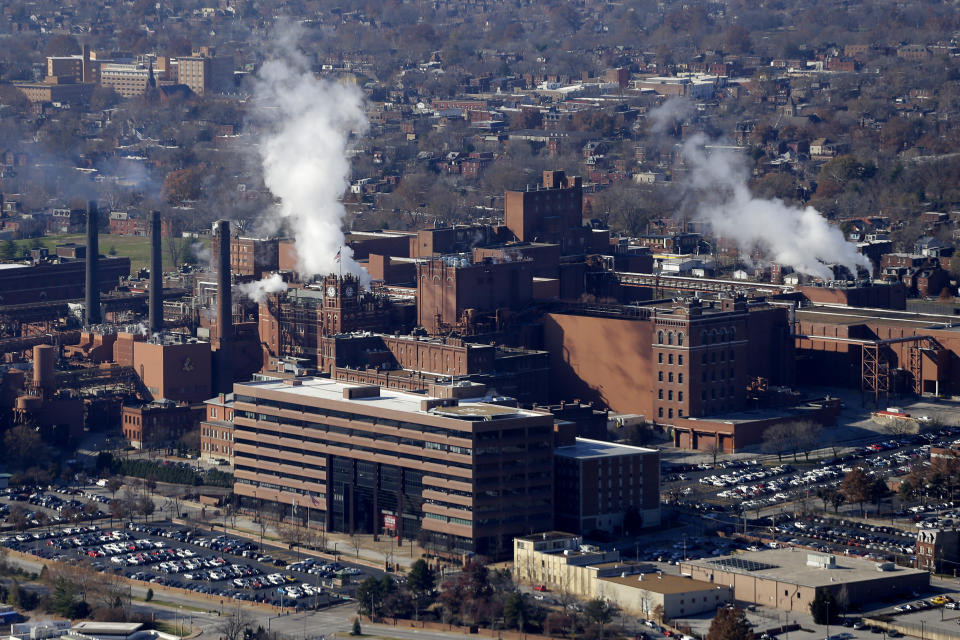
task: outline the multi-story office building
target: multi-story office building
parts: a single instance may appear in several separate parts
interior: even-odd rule
[[[456,399],[456,388],[436,385],[429,396],[312,377],[234,384],[234,447],[235,491],[247,509],[272,509],[286,517],[306,518],[327,530],[415,537],[422,531],[441,551],[472,552],[495,559],[509,557],[513,537],[553,527],[553,415],[510,407]]]
[[[626,532],[635,534],[642,528],[660,525],[660,475],[659,454],[657,450],[581,438],[576,438],[575,442],[555,449],[555,522],[558,528],[582,534],[590,534],[595,529],[620,535]]]
[[[146,91],[152,73],[150,68],[142,63],[121,63],[114,62],[101,65],[100,70],[100,82],[102,86],[111,88],[125,98],[142,95]]]

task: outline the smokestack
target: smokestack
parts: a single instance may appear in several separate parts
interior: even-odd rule
[[[87,223],[86,271],[85,294],[85,322],[87,326],[101,323],[99,285],[99,260],[98,237],[98,209],[95,201],[88,201],[86,225]]]
[[[215,391],[219,393],[232,393],[233,373],[233,340],[230,256],[230,222],[226,220],[218,220],[215,225],[218,247],[217,278],[217,314],[218,344],[216,356]]]
[[[160,214],[157,210],[150,213],[151,243],[150,267],[149,302],[149,325],[151,333],[160,333],[163,329],[163,319],[162,296],[163,283],[162,276],[162,261],[161,226]]]

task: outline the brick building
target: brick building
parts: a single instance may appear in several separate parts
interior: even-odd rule
[[[628,532],[634,534],[643,529],[660,525],[660,475],[659,452],[655,450],[576,437],[575,442],[555,449],[555,528],[587,535],[596,529],[618,536]]]
[[[233,463],[234,434],[233,427],[234,412],[233,403],[233,393],[229,394],[222,394],[205,402],[205,418],[200,424],[201,460],[218,462],[224,460],[231,464]]]
[[[82,297],[85,285],[85,263],[79,260],[73,261],[45,261],[35,265],[12,263],[3,264],[0,270],[0,304],[6,305],[27,304],[50,301],[78,299]],[[99,257],[99,272],[100,292],[109,292],[115,289],[121,279],[130,276],[130,259],[126,257]]]
[[[157,401],[145,404],[124,404],[121,411],[121,422],[123,434],[129,441],[132,447],[136,449],[173,448],[182,436],[195,428],[203,416],[203,408],[167,401]]]
[[[244,508],[260,510],[268,508],[291,515],[294,507],[310,505],[310,520],[333,531],[397,535],[400,539],[416,537],[421,530],[439,547],[499,559],[510,556],[513,537],[531,531],[548,530],[552,524],[553,448],[553,416],[515,408],[345,384],[316,377],[234,384],[234,448],[235,490]]]
[[[532,263],[528,261],[506,262],[497,263],[490,260],[475,264],[471,263],[465,258],[450,257],[417,264],[417,324],[432,334],[443,332],[456,327],[468,327],[479,321],[481,314],[494,319],[486,321],[495,323],[498,310],[520,310],[533,299],[533,276]]]

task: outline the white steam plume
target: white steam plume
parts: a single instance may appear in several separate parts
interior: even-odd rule
[[[647,118],[652,133],[663,133],[677,121],[683,121],[694,113],[695,108],[693,103],[689,99],[678,97],[671,97],[658,106],[649,111]]]
[[[268,294],[277,293],[284,291],[289,287],[278,273],[274,273],[258,281],[240,284],[238,288],[241,294],[249,298],[258,304],[264,302]]]
[[[846,241],[841,230],[833,226],[813,207],[800,208],[788,205],[779,199],[765,199],[754,197],[747,186],[748,172],[741,156],[731,152],[715,150],[708,154],[704,149],[705,137],[699,134],[683,144],[683,157],[689,166],[688,181],[698,199],[698,217],[709,223],[717,236],[731,240],[746,254],[758,247],[771,261],[791,266],[797,271],[829,280],[835,278],[826,264],[842,264],[856,277],[858,265],[870,270],[869,259],[857,252],[855,245]]]
[[[254,96],[257,118],[264,131],[259,150],[265,184],[280,201],[273,214],[293,233],[298,260],[298,270],[304,278],[342,271],[356,275],[365,286],[371,280],[367,271],[354,261],[352,249],[345,246],[342,224],[345,213],[341,198],[349,184],[350,163],[346,155],[348,138],[352,132],[364,133],[368,125],[363,106],[363,95],[360,89],[315,77],[305,56],[295,46],[301,29],[289,22],[276,27],[277,45],[270,59],[262,65],[256,78]]]

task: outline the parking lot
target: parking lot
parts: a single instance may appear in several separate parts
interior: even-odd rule
[[[216,534],[201,529],[165,524],[128,523],[122,528],[112,528],[89,524],[11,534],[0,541],[5,547],[47,559],[64,561],[79,560],[100,571],[109,572],[147,583],[171,586],[239,601],[259,602],[301,609],[321,608],[341,601],[352,594],[358,581],[378,573],[370,568],[306,557],[299,560],[291,552],[269,555],[259,553],[257,543]]]

